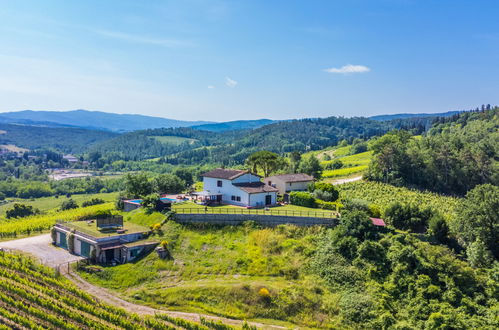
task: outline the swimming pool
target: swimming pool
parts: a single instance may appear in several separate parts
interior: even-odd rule
[[[173,202],[171,203],[180,201],[182,200],[168,198],[164,197],[160,198],[161,201],[168,202]],[[129,200],[128,202],[137,204],[141,204],[142,200],[140,199],[136,199],[134,200]]]

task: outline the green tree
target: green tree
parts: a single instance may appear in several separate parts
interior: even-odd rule
[[[21,204],[19,203],[15,203],[12,208],[7,210],[6,213],[6,218],[10,219],[11,218],[18,218],[25,217],[39,213],[39,210],[30,205]]]
[[[300,163],[300,165],[298,169],[299,172],[308,174],[312,176],[317,180],[321,178],[323,169],[322,168],[318,159],[313,155],[309,155],[309,156],[304,158]]]
[[[160,198],[159,194],[153,193],[143,197],[142,200],[141,205],[149,211],[147,212],[157,211],[161,211],[163,208],[164,204],[160,199]]]
[[[172,173],[184,181],[187,186],[191,186],[194,182],[193,175],[192,171],[186,168],[178,168]]]
[[[467,247],[478,240],[482,241],[497,259],[499,256],[499,221],[499,187],[489,184],[479,185],[467,193],[466,197],[462,203],[458,213],[459,216],[451,223],[453,233],[464,242]]]
[[[449,229],[445,220],[440,214],[434,214],[430,219],[428,224],[428,228],[430,233],[438,242],[442,243],[446,243],[448,240],[448,235]]]
[[[332,202],[336,201],[339,197],[339,193],[336,189],[333,184],[328,183],[324,182],[317,182],[319,183],[314,183],[309,186],[309,191],[313,191],[314,196],[318,199],[320,199],[328,202]]]
[[[173,194],[181,192],[185,188],[186,184],[184,181],[177,176],[172,174],[162,174],[153,179],[153,184],[154,190],[160,193],[173,193]]]
[[[491,265],[493,261],[493,257],[485,244],[478,238],[475,242],[471,243],[467,249],[467,254],[468,260],[473,267],[487,267]]]
[[[74,209],[79,207],[77,203],[72,199],[64,200],[60,207],[60,209],[61,211],[66,210]]]
[[[297,173],[301,160],[301,153],[297,151],[294,151],[289,154],[290,166],[290,172],[295,173]]]
[[[252,154],[247,158],[246,163],[252,170],[255,173],[257,173],[259,169],[263,172],[265,177],[281,169],[285,168],[286,164],[285,160],[281,157],[275,153],[268,151],[262,150],[264,151],[258,151]]]
[[[133,198],[137,198],[151,194],[153,191],[153,184],[150,179],[148,175],[144,173],[140,173],[136,174],[128,173],[125,177],[124,184],[126,193],[129,197]]]
[[[367,213],[363,211],[358,211],[356,210],[354,211],[345,212],[341,217],[339,226],[344,228],[347,235],[361,239],[369,239],[376,238],[378,234],[376,228],[373,224]]]

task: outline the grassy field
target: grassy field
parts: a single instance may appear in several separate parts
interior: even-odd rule
[[[21,153],[23,153],[28,151],[30,150],[23,148],[15,146],[17,145],[8,144],[6,145],[0,145],[0,148],[6,149],[12,152]],[[4,134],[7,132],[4,131],[2,132],[5,132]]]
[[[9,198],[8,202],[0,205],[0,220],[5,217],[5,210],[12,208],[14,203],[20,203],[33,206],[43,212],[53,210],[59,208],[63,201],[68,199],[64,196],[60,196],[59,198],[51,197],[46,197],[34,199],[29,199]],[[114,192],[114,193],[83,194],[73,195],[72,194],[71,198],[81,205],[82,202],[96,198],[102,199],[107,202],[115,201],[119,193]]]
[[[280,324],[291,327],[291,323],[310,326],[320,326],[321,314],[327,313],[325,302],[333,299],[330,293],[325,292],[318,280],[300,273],[308,263],[308,256],[315,248],[317,234],[326,229],[320,228],[300,228],[289,226],[261,229],[249,225],[245,226],[216,228],[198,228],[180,225],[174,222],[167,222],[156,240],[168,240],[173,260],[161,260],[155,252],[136,262],[114,267],[102,267],[103,271],[93,274],[81,273],[86,279],[96,284],[113,289],[126,299],[147,305],[185,311],[199,312],[250,320],[264,320],[268,323],[274,323],[280,320]],[[158,213],[148,214],[138,210],[126,215],[125,221],[147,226],[159,222],[165,217]],[[270,297],[263,296],[260,292],[263,287],[270,292]]]
[[[159,142],[166,144],[173,144],[178,145],[184,142],[188,142],[191,144],[197,141],[196,139],[187,138],[183,137],[173,136],[153,136],[153,138]]]

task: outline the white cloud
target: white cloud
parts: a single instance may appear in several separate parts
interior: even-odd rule
[[[209,89],[213,89],[216,87],[212,85],[208,85],[207,88]]]
[[[332,73],[344,74],[357,73],[365,73],[370,71],[371,70],[369,67],[362,65],[353,65],[349,64],[343,66],[339,68],[329,68],[324,70],[325,72]]]
[[[225,78],[225,83],[228,87],[233,88],[238,84],[238,82],[228,77]]]

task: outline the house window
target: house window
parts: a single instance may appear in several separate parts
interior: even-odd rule
[[[241,201],[241,197],[240,196],[236,196],[236,201],[240,202]]]
[[[222,187],[222,180],[217,180],[217,187]]]
[[[236,200],[236,196],[232,195],[231,198],[232,201],[235,201]]]

